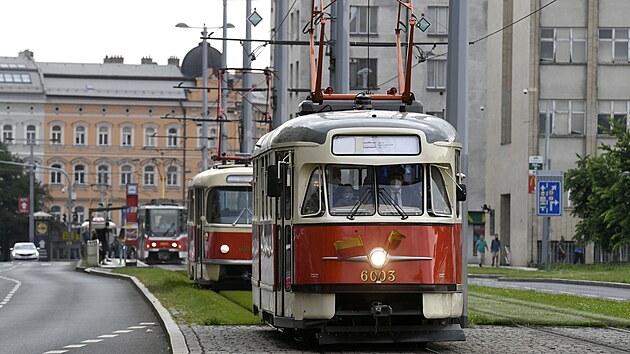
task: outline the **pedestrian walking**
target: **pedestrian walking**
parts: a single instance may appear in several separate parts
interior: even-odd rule
[[[565,241],[564,236],[561,236],[560,242],[558,244],[558,259],[559,263],[564,263],[565,257],[566,259]]]
[[[497,268],[498,267],[499,267],[500,260],[499,253],[500,255],[501,242],[500,242],[498,233],[494,235],[494,238],[491,243],[492,263],[492,267],[495,267],[495,263]]]
[[[119,253],[119,264],[122,265],[124,260],[125,265],[126,263],[126,246],[125,241],[126,243],[125,229],[121,228],[118,236],[119,248],[118,255]]]
[[[480,267],[483,267],[483,263],[485,262],[485,253],[488,248],[487,242],[485,240],[483,235],[481,235],[479,239],[476,243],[476,247],[478,256],[479,264]]]
[[[582,246],[577,246],[574,253],[574,264],[579,263],[579,264],[583,264],[584,262],[584,250]]]

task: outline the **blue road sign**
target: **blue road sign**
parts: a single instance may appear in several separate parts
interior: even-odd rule
[[[561,181],[537,181],[537,194],[538,216],[561,216],[562,212],[562,188]]]

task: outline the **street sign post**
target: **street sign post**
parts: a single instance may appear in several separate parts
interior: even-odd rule
[[[563,207],[562,198],[563,200],[563,171],[537,171],[536,182],[537,206],[537,215],[542,216],[561,216]]]
[[[562,185],[561,181],[538,181],[537,187],[538,193],[537,192],[538,200],[538,216],[562,216]]]

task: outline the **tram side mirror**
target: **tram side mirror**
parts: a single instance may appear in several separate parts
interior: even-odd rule
[[[267,168],[267,197],[281,197],[281,189],[280,180],[278,174],[278,165],[269,165]]]
[[[467,188],[465,184],[461,183],[460,182],[457,186],[456,193],[457,201],[465,201],[467,198]]]

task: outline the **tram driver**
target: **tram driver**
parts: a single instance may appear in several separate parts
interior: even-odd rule
[[[337,198],[334,204],[335,207],[346,206],[353,206],[356,202],[357,198],[355,196],[355,192],[353,186],[350,184],[342,184],[337,190]]]

